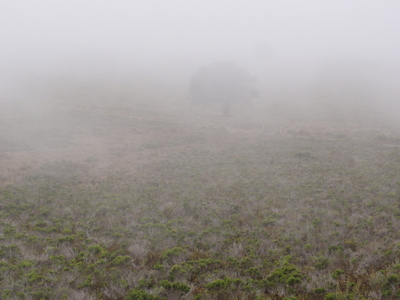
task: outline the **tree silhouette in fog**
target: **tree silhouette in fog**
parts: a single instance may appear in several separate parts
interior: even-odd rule
[[[258,97],[258,94],[253,85],[256,81],[256,77],[251,75],[244,69],[232,62],[217,62],[201,68],[191,78],[189,90],[191,102],[194,104],[222,104],[224,116],[229,116],[230,114],[231,105],[235,103],[239,103],[243,104],[248,103],[254,98]]]

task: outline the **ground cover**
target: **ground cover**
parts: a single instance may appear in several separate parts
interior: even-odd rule
[[[392,129],[354,124],[287,122],[282,130],[278,118],[249,118],[246,111],[226,120],[208,111],[172,106],[167,109],[139,106],[135,109],[70,109],[21,120],[19,113],[2,119],[0,150],[1,177],[0,188],[0,285],[2,299],[396,299],[400,296],[400,144],[399,135]]]

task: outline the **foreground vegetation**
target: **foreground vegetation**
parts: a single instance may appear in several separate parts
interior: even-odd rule
[[[41,165],[39,169],[29,172],[17,181],[0,186],[0,281],[1,299],[288,299],[400,299],[400,155],[399,140],[392,136],[356,132],[348,133],[293,131],[288,135],[268,135],[260,133],[253,139],[205,147],[207,136],[214,134],[223,140],[229,133],[222,130],[211,133],[204,129],[199,136],[178,140],[182,144],[190,144],[194,146],[170,152],[171,141],[146,142],[129,151],[161,152],[165,154],[161,159],[150,161],[134,172],[123,172],[117,168],[108,170],[99,176],[93,172],[96,158],[80,162],[61,160]],[[167,130],[165,122],[155,125]],[[168,126],[178,126],[171,121]]]

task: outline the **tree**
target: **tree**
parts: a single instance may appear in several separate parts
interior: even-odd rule
[[[230,62],[217,62],[201,68],[191,78],[189,90],[191,102],[194,104],[214,104],[218,103],[222,104],[224,115],[229,116],[231,105],[235,103],[249,103],[252,99],[257,97],[258,93],[255,89],[253,85],[256,81],[256,77],[249,74],[246,70],[241,68],[234,63]]]

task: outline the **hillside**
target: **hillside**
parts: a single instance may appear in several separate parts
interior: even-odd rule
[[[317,107],[311,119],[305,110],[294,116],[295,107],[290,109],[275,104],[233,109],[231,118],[223,118],[218,108],[192,107],[183,99],[158,103],[146,101],[108,106],[99,104],[83,105],[60,105],[24,108],[9,103],[0,112],[0,299],[390,299],[400,299],[400,133],[393,123],[362,110],[355,113]]]

